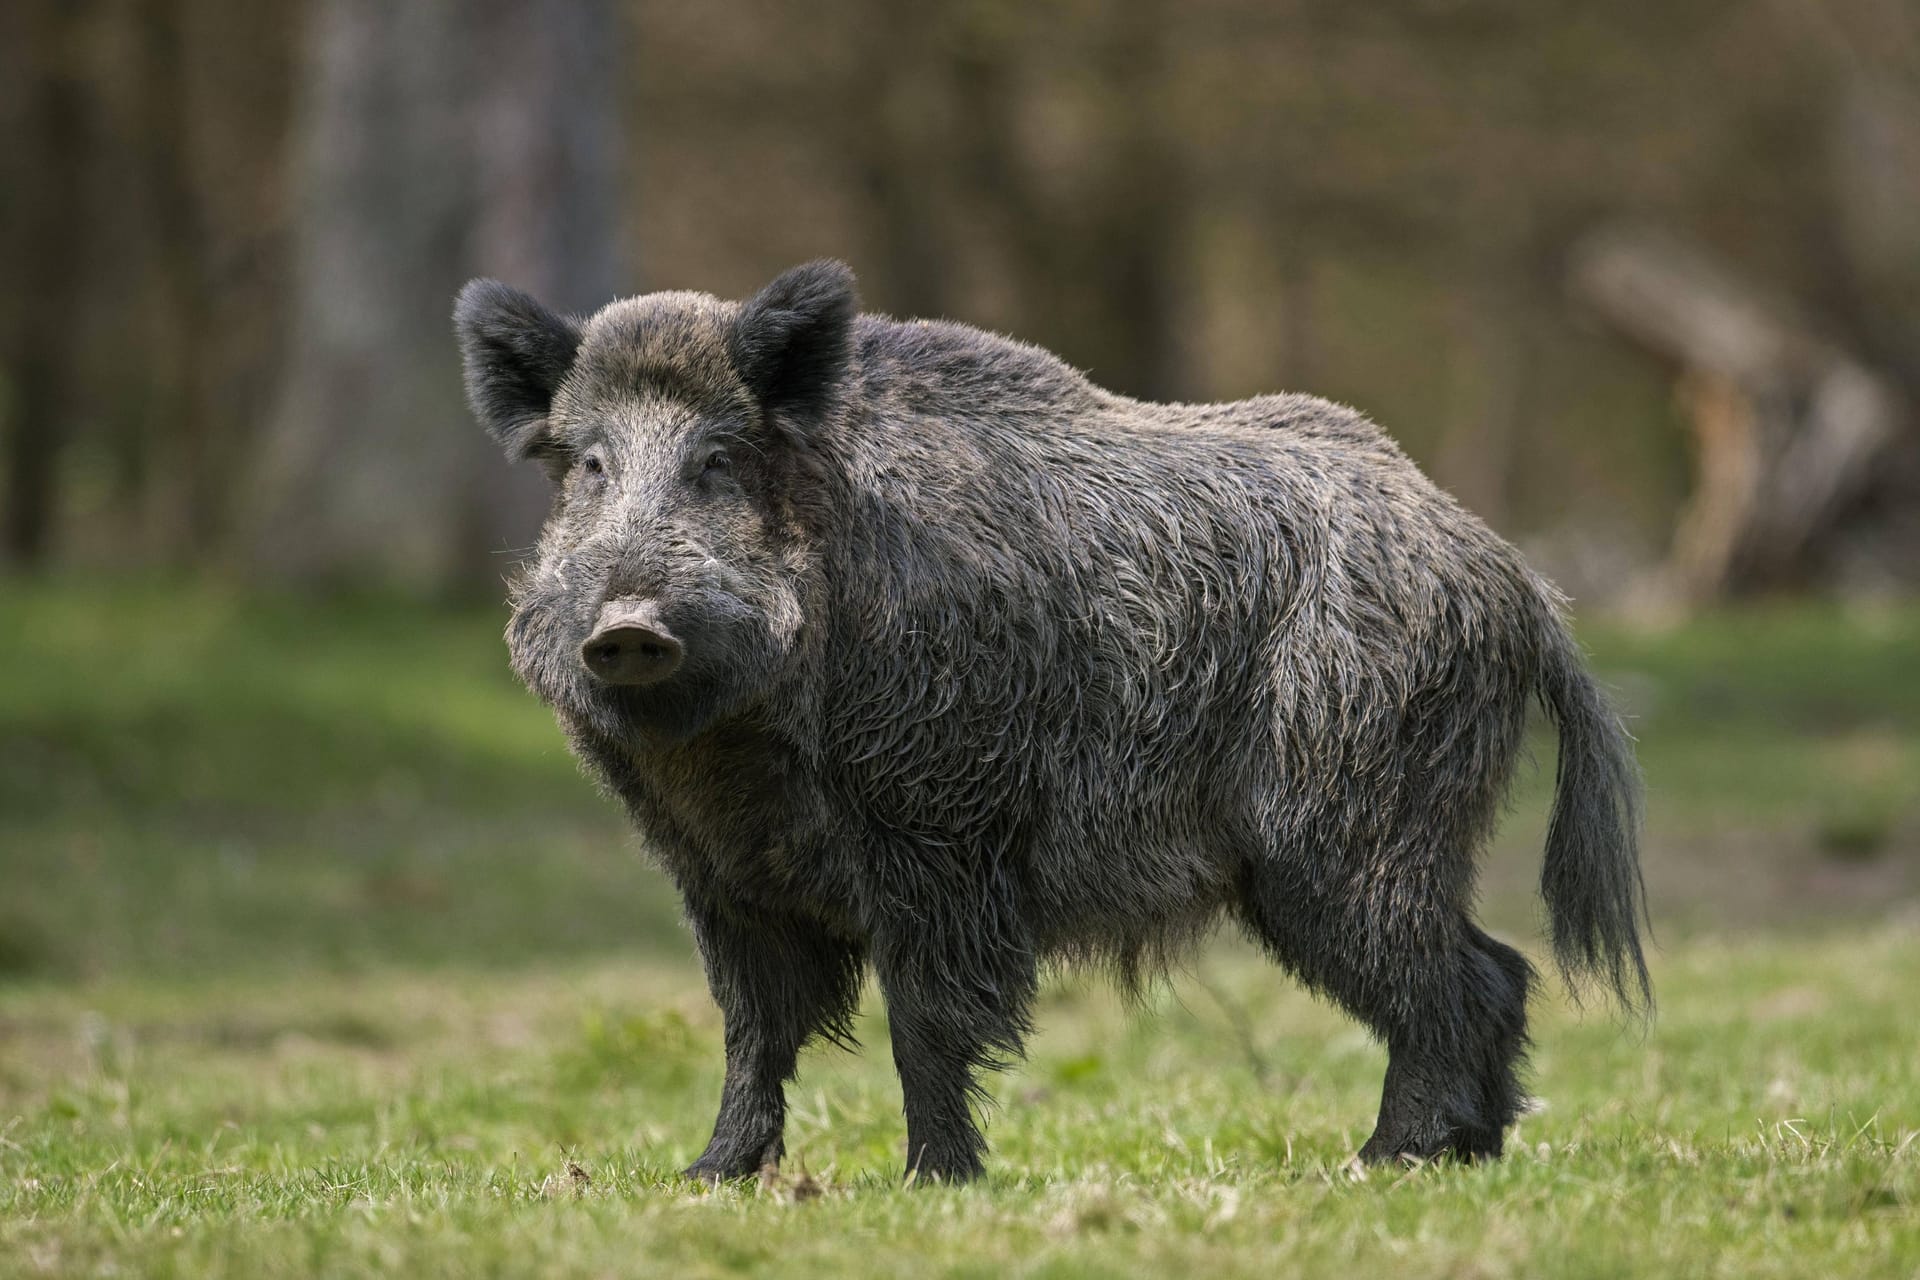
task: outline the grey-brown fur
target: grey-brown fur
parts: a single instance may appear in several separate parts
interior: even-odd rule
[[[1044,351],[964,326],[857,315],[849,272],[816,262],[789,272],[745,304],[674,292],[621,301],[577,322],[489,281],[464,290],[456,313],[475,411],[514,454],[542,459],[559,482],[555,511],[517,594],[509,637],[515,669],[558,714],[578,754],[619,797],[680,890],[726,1025],[727,1077],[713,1139],[691,1174],[742,1176],[781,1152],[785,1083],[809,1038],[843,1039],[866,971],[878,974],[905,1099],[909,1168],[955,1180],[979,1173],[984,1144],[971,1111],[980,1070],[1020,1052],[1040,964],[1057,959],[1109,961],[1133,976],[1226,916],[1386,1041],[1391,1057],[1379,1121],[1363,1158],[1496,1155],[1518,1107],[1530,965],[1471,920],[1476,854],[1497,817],[1531,700],[1546,706],[1563,740],[1543,881],[1556,954],[1570,981],[1597,975],[1631,1008],[1647,1002],[1636,847],[1637,779],[1625,733],[1584,671],[1555,592],[1504,542],[1430,483],[1378,429],[1351,410],[1299,394],[1214,405],[1144,404],[1103,391]],[[598,683],[580,653],[606,600],[646,601],[685,646],[685,664],[663,683],[634,689]]]

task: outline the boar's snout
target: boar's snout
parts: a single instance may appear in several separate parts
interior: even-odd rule
[[[682,663],[685,648],[661,620],[658,606],[648,601],[617,599],[603,606],[592,632],[581,648],[582,661],[590,674],[603,683],[621,686],[653,685],[671,676]]]

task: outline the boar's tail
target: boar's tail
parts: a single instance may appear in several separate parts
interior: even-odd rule
[[[1554,801],[1547,835],[1540,889],[1548,910],[1550,938],[1559,969],[1575,996],[1593,982],[1604,983],[1629,1016],[1650,1017],[1654,1001],[1639,932],[1648,915],[1638,850],[1641,809],[1641,781],[1629,734],[1606,697],[1587,672],[1581,652],[1554,608],[1545,631],[1545,657],[1537,692],[1558,729],[1559,745]]]

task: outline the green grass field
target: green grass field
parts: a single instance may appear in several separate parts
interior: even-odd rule
[[[1430,1167],[1349,1181],[1340,1169],[1372,1121],[1384,1053],[1230,938],[1130,1009],[1096,982],[1050,982],[1029,1061],[994,1082],[991,1177],[967,1189],[899,1187],[902,1131],[878,1003],[869,1001],[862,1054],[810,1053],[794,1092],[788,1167],[778,1179],[710,1192],[671,1177],[701,1147],[718,1089],[719,1028],[670,896],[612,810],[575,772],[549,719],[506,675],[497,611],[427,611],[373,600],[304,604],[234,597],[207,587],[98,582],[0,586],[0,1274],[528,1274],[1029,1275],[1920,1275],[1920,610],[1757,609],[1657,634],[1588,627],[1597,664],[1634,712],[1651,790],[1647,860],[1659,929],[1660,1020],[1644,1036],[1549,995],[1537,1008],[1534,1089],[1541,1099],[1497,1167]],[[1486,870],[1488,920],[1537,956],[1532,897],[1552,744],[1544,741]]]

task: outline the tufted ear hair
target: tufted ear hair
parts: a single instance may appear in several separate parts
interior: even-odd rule
[[[474,279],[460,291],[453,316],[463,360],[467,399],[475,416],[512,458],[549,460],[556,447],[546,427],[553,396],[572,364],[581,338],[579,321],[553,312],[528,295],[492,279]]]
[[[729,354],[733,365],[764,409],[793,418],[818,418],[830,407],[847,372],[851,343],[851,327],[858,308],[853,272],[842,262],[822,258],[787,270],[742,305],[729,339]]]

